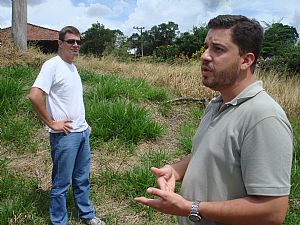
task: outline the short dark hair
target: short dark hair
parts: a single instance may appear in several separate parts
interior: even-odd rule
[[[76,27],[72,26],[67,26],[63,28],[59,31],[59,40],[64,41],[64,40],[66,33],[70,33],[72,34],[79,35],[80,37],[80,33],[79,31]]]
[[[244,16],[240,15],[219,15],[209,21],[208,25],[208,29],[231,29],[231,37],[233,42],[238,46],[240,55],[250,52],[254,54],[255,58],[254,63],[250,66],[253,73],[256,66],[257,60],[259,57],[262,46],[263,38],[264,38],[263,34],[264,32],[262,27],[257,20],[248,18]]]

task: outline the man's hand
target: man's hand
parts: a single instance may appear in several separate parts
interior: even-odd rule
[[[147,189],[147,193],[151,195],[159,197],[159,199],[152,199],[144,197],[140,197],[133,199],[137,202],[141,203],[154,209],[161,212],[174,215],[183,216],[188,216],[190,211],[192,202],[186,200],[181,196],[175,193],[175,186],[176,180],[173,167],[169,165],[167,165],[161,168],[152,167],[150,170],[156,177],[157,179],[156,181],[159,188],[160,189],[151,187]]]
[[[175,191],[175,185],[176,181],[173,169],[170,165],[167,165],[161,168],[152,167],[150,170],[156,177],[157,179],[156,181],[158,186],[161,190],[173,192]]]
[[[64,120],[53,121],[50,125],[49,123],[49,127],[55,131],[61,131],[65,133],[66,134],[68,134],[72,128],[73,127],[68,124],[69,123],[73,121],[69,119],[62,119]]]
[[[159,197],[159,199],[151,199],[144,197],[140,197],[133,199],[137,202],[141,203],[154,209],[161,212],[168,214],[180,216],[187,216],[189,215],[192,203],[191,201],[188,201],[181,196],[173,192],[150,187],[152,188],[147,188],[147,193]]]

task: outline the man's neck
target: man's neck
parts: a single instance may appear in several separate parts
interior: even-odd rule
[[[70,57],[69,57],[66,55],[62,53],[59,53],[59,55],[63,61],[68,62],[66,63],[72,64],[74,59],[74,56]]]
[[[246,78],[248,79],[245,79],[229,87],[219,91],[220,92],[222,97],[223,103],[224,104],[231,101],[233,99],[237,96],[247,87],[252,84],[255,80],[252,74],[250,74],[252,75]]]

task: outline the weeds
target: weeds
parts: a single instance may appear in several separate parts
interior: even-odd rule
[[[114,140],[112,139],[117,138],[128,144],[136,144],[140,141],[145,140],[155,139],[161,135],[163,130],[162,126],[151,120],[149,116],[148,111],[133,104],[129,102],[121,100],[118,100],[114,102],[106,101],[105,100],[98,102],[91,102],[87,108],[87,117],[90,123],[93,128],[93,138],[98,139],[105,141]]]
[[[174,90],[177,96],[205,97],[210,99],[214,93],[200,85],[199,64],[181,65],[175,65],[140,63],[121,63],[109,58],[99,59],[79,57],[75,63],[78,67],[84,84],[85,94],[86,117],[88,122],[92,127],[91,141],[93,154],[99,157],[98,161],[92,159],[94,164],[91,176],[91,198],[99,216],[104,216],[108,225],[117,224],[135,225],[140,224],[152,225],[163,224],[167,225],[176,224],[176,217],[158,213],[147,207],[138,204],[133,201],[134,197],[145,195],[147,187],[156,185],[154,176],[149,171],[151,166],[159,167],[176,158],[181,158],[191,150],[191,143],[194,132],[198,124],[201,111],[198,107],[188,106],[189,111],[184,115],[186,119],[172,117],[174,113],[174,106],[170,104],[163,104]],[[40,191],[37,176],[27,171],[23,172],[11,170],[12,157],[22,156],[30,159],[32,152],[39,151],[40,142],[45,142],[41,152],[46,152],[42,156],[50,158],[45,140],[40,140],[39,133],[43,125],[35,115],[26,95],[36,76],[41,63],[51,56],[39,55],[36,51],[23,54],[0,47],[0,115],[0,224],[7,225],[33,225],[48,224],[49,189]],[[299,117],[300,100],[298,80],[294,78],[283,78],[274,74],[258,74],[257,77],[263,80],[267,90],[284,108],[292,119],[295,140],[292,173],[292,184],[290,198],[290,206],[285,224],[300,224],[300,195],[299,176],[300,172],[299,147],[300,126]],[[71,192],[68,192],[67,199],[68,211],[70,216],[70,225],[80,224],[73,216],[74,205]],[[166,137],[166,131],[172,126],[170,134]],[[158,111],[148,103],[158,106]],[[106,165],[107,161],[113,161],[112,165]],[[160,145],[166,146],[162,151]],[[170,144],[173,140],[175,147]],[[173,127],[175,122],[179,125]],[[148,105],[148,110],[143,106]]]

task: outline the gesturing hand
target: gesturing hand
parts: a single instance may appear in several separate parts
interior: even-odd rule
[[[175,176],[173,172],[173,168],[169,165],[167,165],[161,168],[152,167],[150,170],[156,177],[157,179],[156,181],[158,186],[161,190],[174,192],[175,188],[175,185],[176,181]]]
[[[134,199],[135,201],[143,204],[163,213],[175,215],[180,216],[187,216],[189,213],[192,203],[193,202],[188,201],[181,196],[173,192],[162,190],[155,188],[147,188],[147,193],[160,198],[158,199],[151,199],[144,197],[139,197]]]

